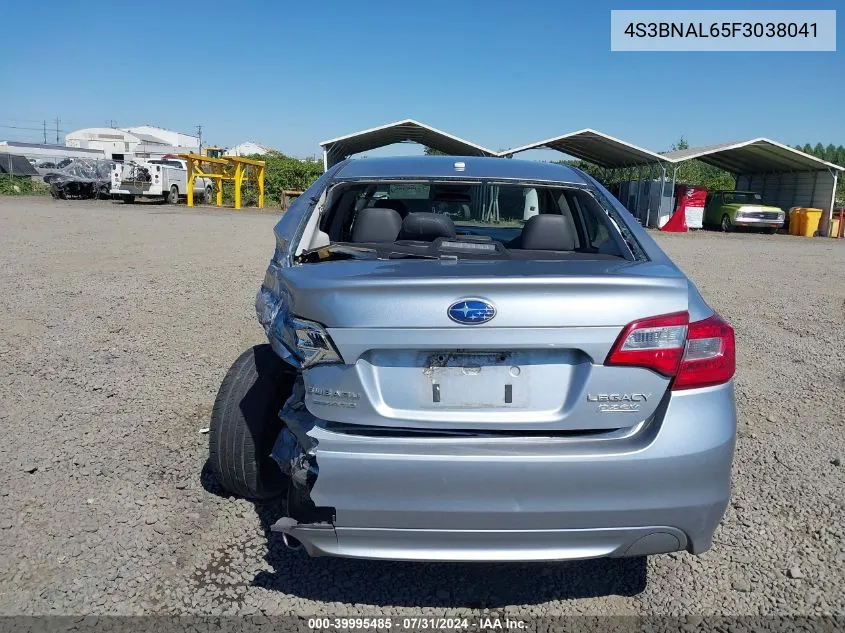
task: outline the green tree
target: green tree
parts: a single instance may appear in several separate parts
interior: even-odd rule
[[[703,186],[710,190],[731,189],[735,188],[735,180],[730,173],[696,159],[692,159],[681,163],[678,167],[676,178],[677,183]],[[689,143],[682,135],[677,142],[672,145],[671,151],[689,149]]]
[[[670,151],[685,150],[690,148],[689,144],[683,135],[682,135],[677,142],[673,144]]]
[[[425,155],[432,156],[444,156],[448,154],[434,148],[428,147],[426,146],[424,150]]]
[[[267,204],[280,204],[282,190],[292,190],[305,191],[323,172],[323,162],[315,158],[301,159],[288,156],[272,149],[268,154],[260,155],[252,155],[247,158],[265,161],[265,195]],[[242,199],[245,206],[256,204],[258,197],[257,187],[252,183],[245,183],[242,189]],[[225,181],[223,192],[226,203],[231,204],[233,197],[233,184]]]

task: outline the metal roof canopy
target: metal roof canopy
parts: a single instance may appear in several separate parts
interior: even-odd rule
[[[38,176],[39,172],[33,166],[25,156],[16,154],[6,153],[0,153],[0,174],[7,174],[15,176]]]
[[[658,163],[672,162],[665,156],[637,146],[592,129],[584,129],[556,137],[499,152],[498,156],[511,156],[516,153],[534,149],[549,148],[608,169],[643,166]]]
[[[764,137],[743,141],[667,152],[663,155],[676,166],[688,160],[696,159],[734,174],[737,190],[751,190],[759,193],[765,203],[786,209],[795,206],[801,206],[825,209],[828,227],[835,203],[836,190],[839,173],[845,168]]]
[[[497,156],[496,152],[411,119],[400,121],[350,134],[319,143],[323,149],[325,169],[355,154],[400,142],[411,141],[453,155],[488,156]]]
[[[760,137],[751,140],[666,152],[661,155],[670,162],[678,163],[693,159],[697,159],[708,164],[735,174],[831,170],[843,171],[845,168],[823,160],[767,138]]]

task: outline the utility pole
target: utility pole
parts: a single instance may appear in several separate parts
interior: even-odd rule
[[[118,123],[114,120],[111,120],[111,118],[108,122],[108,126],[113,129],[116,128],[117,124]]]
[[[202,125],[200,124],[196,126],[197,134],[199,141],[199,154],[202,155]]]
[[[58,146],[59,142],[59,128],[60,120],[58,117],[55,119],[56,129],[56,143]]]
[[[46,144],[47,144],[47,139],[46,124],[46,120],[43,120],[43,143]]]

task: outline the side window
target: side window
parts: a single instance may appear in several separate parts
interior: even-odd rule
[[[580,232],[577,230],[576,225],[575,215],[581,213],[577,208],[577,201],[573,197],[571,205],[564,190],[558,192],[549,191],[549,194],[553,196],[557,192],[556,200],[555,200],[558,211],[566,220],[572,235],[575,236],[575,248],[578,249],[582,247],[582,240]],[[577,209],[572,209],[574,205]]]
[[[526,188],[514,186],[503,185],[495,187],[495,203],[498,210],[498,216],[501,220],[510,221],[518,221],[526,219]],[[534,194],[534,206],[539,205]],[[529,209],[533,205],[529,204]]]
[[[560,210],[561,214],[567,215],[571,218],[573,214],[564,192],[560,191],[558,198],[557,203]]]
[[[299,234],[319,198],[335,174],[346,164],[342,162],[332,167],[324,173],[294,201],[281,217],[274,228],[277,244],[275,257],[279,257],[287,261],[293,255],[289,251],[291,244],[299,238]]]
[[[320,223],[320,230],[328,234],[331,241],[337,242],[346,240],[353,219],[359,205],[363,206],[366,202],[364,195],[365,185],[359,185],[345,190],[336,197],[334,203],[330,209],[322,215]]]
[[[591,200],[588,200],[588,195],[582,192],[573,192],[570,199],[578,214],[582,220],[586,236],[587,247],[593,249],[601,249],[602,245],[609,246],[609,242],[612,242],[607,222],[598,216],[597,213],[604,213],[596,203],[590,204]]]

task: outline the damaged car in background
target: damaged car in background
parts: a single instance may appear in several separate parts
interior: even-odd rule
[[[110,195],[111,172],[115,165],[113,161],[79,158],[77,159],[66,159],[58,163],[55,168],[51,168],[43,177],[44,182],[50,185],[51,196],[56,199],[109,199]]]
[[[272,526],[290,545],[316,555],[423,561],[514,561],[639,556],[683,550],[697,554],[707,550],[728,503],[736,424],[734,393],[735,348],[733,331],[621,204],[586,172],[558,165],[492,158],[435,157],[349,159],[331,168],[295,202],[275,227],[276,247],[256,300],[257,316],[270,342],[243,352],[226,375],[215,401],[210,427],[210,465],[223,488],[256,501],[286,495],[288,511]]]

